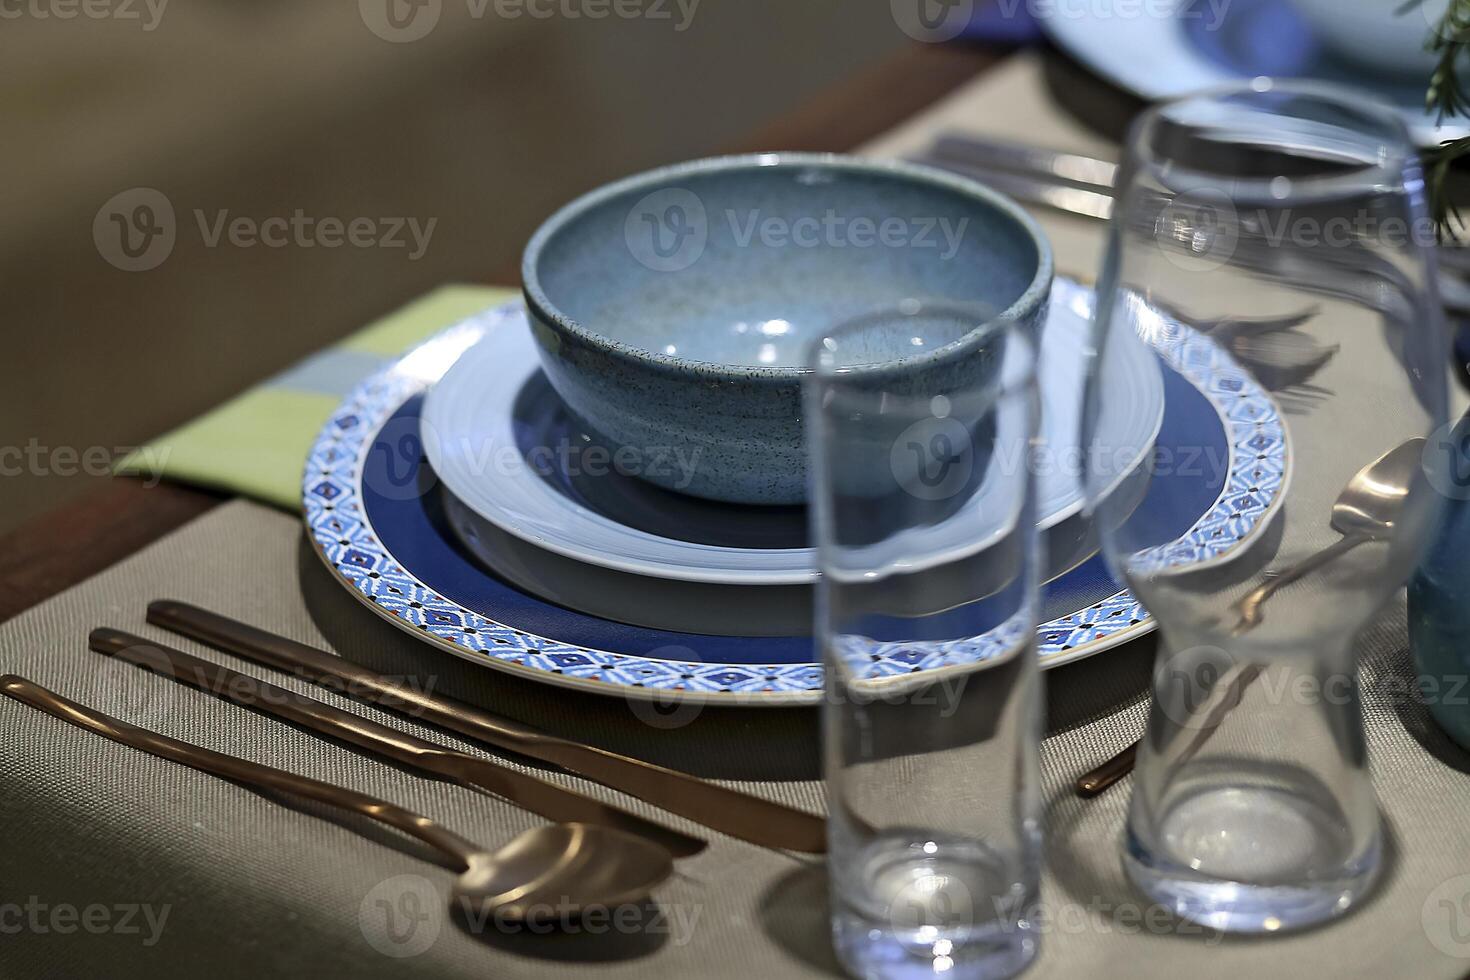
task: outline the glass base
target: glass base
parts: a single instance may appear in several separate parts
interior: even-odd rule
[[[865,980],[938,977],[971,980],[1002,980],[1020,974],[1036,956],[1039,941],[1033,919],[1036,900],[1035,877],[979,841],[935,839],[918,846],[911,841],[922,838],[911,833],[877,838],[853,854],[842,868],[833,869],[833,940],[839,958],[849,973]]]
[[[1179,916],[1217,930],[1235,933],[1271,933],[1305,928],[1343,915],[1373,888],[1379,869],[1382,848],[1377,834],[1354,855],[1349,849],[1340,812],[1326,812],[1316,800],[1271,787],[1240,788],[1220,787],[1187,798],[1165,814],[1158,828],[1158,842],[1141,841],[1130,821],[1123,857],[1125,870],[1140,891]]]
[[[973,929],[943,931],[928,927],[905,934],[896,931],[887,923],[872,922],[845,909],[837,911],[833,919],[833,943],[839,960],[850,975],[865,980],[895,980],[940,977],[950,980],[1001,980],[1016,976],[1028,967],[1038,952],[1038,937],[1032,928],[1015,926],[984,932]]]

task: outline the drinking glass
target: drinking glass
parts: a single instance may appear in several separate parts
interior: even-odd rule
[[[1128,400],[1111,365],[1131,347],[1146,343],[1166,379],[1166,426],[1184,426],[1183,443],[1153,454],[1144,496],[1114,493],[1138,448],[1090,444],[1087,485],[1109,564],[1157,621],[1161,636],[1147,730],[1138,753],[1124,848],[1125,869],[1141,891],[1185,917],[1227,931],[1270,932],[1306,926],[1346,912],[1370,889],[1383,859],[1380,820],[1368,773],[1354,638],[1376,610],[1404,584],[1430,534],[1441,503],[1428,478],[1420,442],[1445,421],[1447,360],[1435,283],[1434,232],[1417,157],[1396,112],[1331,87],[1258,81],[1181,99],[1146,112],[1132,129],[1099,290],[1095,360],[1086,425]],[[1219,485],[1204,513],[1181,506],[1182,496]]]
[[[812,512],[821,568],[815,629],[825,666],[824,749],[830,808],[829,863],[835,948],[846,968],[859,977],[1006,977],[1022,970],[1037,952],[1035,910],[1039,870],[1039,682],[1035,643],[1037,549],[1028,451],[1037,421],[1035,351],[1027,329],[977,306],[908,302],[843,323],[816,345],[806,392],[813,479]]]

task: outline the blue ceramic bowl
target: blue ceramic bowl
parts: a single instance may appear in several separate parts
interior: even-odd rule
[[[525,252],[522,277],[533,331],[547,376],[570,410],[604,445],[614,467],[674,490],[716,500],[753,504],[796,504],[807,494],[800,390],[810,345],[841,322],[915,298],[988,310],[1039,331],[1054,275],[1051,249],[1038,227],[1014,202],[978,183],[923,166],[825,155],[782,153],[708,159],[667,167],[609,184],[561,208],[536,231]]]

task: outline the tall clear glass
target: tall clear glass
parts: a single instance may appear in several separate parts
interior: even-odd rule
[[[1434,234],[1418,158],[1396,113],[1350,93],[1259,79],[1250,85],[1181,99],[1146,112],[1131,133],[1098,301],[1097,356],[1088,423],[1129,401],[1113,361],[1145,343],[1168,379],[1165,425],[1183,426],[1168,457],[1155,451],[1148,477],[1160,493],[1109,494],[1138,448],[1091,444],[1088,484],[1105,553],[1162,630],[1149,722],[1137,759],[1123,855],[1128,874],[1146,894],[1188,918],[1228,931],[1270,932],[1307,926],[1346,912],[1370,889],[1382,861],[1380,819],[1369,777],[1354,638],[1379,607],[1404,584],[1434,526],[1441,500],[1427,478],[1421,441],[1445,421],[1447,360],[1435,283]],[[1212,505],[1191,509],[1183,498],[1218,484]]]
[[[813,519],[821,566],[816,629],[827,673],[824,712],[825,766],[831,812],[829,865],[835,946],[843,963],[856,977],[1007,977],[1023,969],[1038,950],[1034,915],[1039,873],[1039,678],[1035,650],[1037,574],[1029,448],[1036,424],[1035,352],[1027,329],[972,307],[908,303],[843,324],[817,345],[806,394],[813,477]]]

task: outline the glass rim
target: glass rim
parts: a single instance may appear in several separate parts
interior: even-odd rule
[[[808,344],[804,367],[810,380],[840,384],[846,379],[868,383],[890,374],[896,375],[930,366],[971,349],[976,350],[999,337],[1005,337],[1008,345],[1017,341],[1024,342],[1028,359],[1023,378],[1017,379],[1022,385],[1034,381],[1037,373],[1038,347],[1021,328],[1023,321],[1012,310],[958,300],[936,299],[928,300],[912,299],[896,301],[841,320]],[[829,356],[833,350],[832,343],[844,335],[859,333],[878,321],[893,317],[918,316],[925,312],[953,313],[975,317],[974,323],[960,336],[938,347],[861,363],[833,365]]]
[[[1385,137],[1378,145],[1390,151],[1381,158],[1350,169],[1289,177],[1291,184],[1290,198],[1330,196],[1335,192],[1361,188],[1365,177],[1376,175],[1398,184],[1417,161],[1417,150],[1402,116],[1396,109],[1374,95],[1343,85],[1327,82],[1259,76],[1245,81],[1230,82],[1190,92],[1146,108],[1136,119],[1128,132],[1127,155],[1134,165],[1153,174],[1194,177],[1218,187],[1221,182],[1228,182],[1231,197],[1261,197],[1278,200],[1272,185],[1278,177],[1244,177],[1222,170],[1176,166],[1173,161],[1154,152],[1147,136],[1178,109],[1191,103],[1221,103],[1229,99],[1256,100],[1275,95],[1294,96],[1338,108],[1383,128]]]

